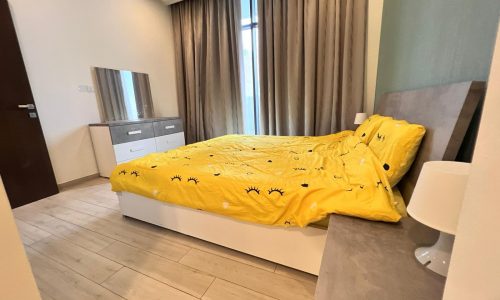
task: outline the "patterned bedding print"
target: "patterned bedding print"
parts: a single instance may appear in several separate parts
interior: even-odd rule
[[[325,217],[331,213],[341,214],[379,221],[397,222],[401,217],[390,185],[381,163],[368,146],[350,131],[344,131],[339,133],[320,137],[291,137],[228,135],[178,148],[164,153],[155,153],[117,166],[111,177],[112,189],[117,192],[124,191],[183,206],[224,215],[241,220],[264,224],[282,226],[306,226]]]

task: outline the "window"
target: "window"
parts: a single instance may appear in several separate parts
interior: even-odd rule
[[[136,102],[136,98],[134,88],[132,73],[131,71],[127,71],[119,70],[121,79],[125,105],[127,114],[128,117],[134,120],[139,118]]]
[[[242,76],[243,88],[243,112],[244,134],[257,134],[259,131],[259,124],[258,120],[259,112],[259,82],[258,49],[258,31],[257,0],[241,0],[241,17],[243,61],[243,72]]]

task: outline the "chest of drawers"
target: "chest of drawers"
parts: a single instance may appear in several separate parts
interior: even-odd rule
[[[123,163],[143,156],[153,152],[161,152],[176,148],[185,144],[182,122],[181,118],[157,118],[155,119],[147,119],[136,121],[117,121],[93,124],[89,125],[92,141],[100,175],[104,177],[109,177],[117,164]]]

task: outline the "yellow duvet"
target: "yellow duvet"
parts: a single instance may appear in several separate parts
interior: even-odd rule
[[[167,202],[224,215],[242,220],[265,224],[283,226],[304,226],[321,219],[332,213],[348,215],[373,220],[397,222],[400,218],[391,188],[380,162],[367,145],[350,131],[344,131],[339,133],[320,137],[288,137],[229,135],[182,147],[163,153],[157,153],[117,166],[111,177],[112,190],[117,192],[124,191]]]

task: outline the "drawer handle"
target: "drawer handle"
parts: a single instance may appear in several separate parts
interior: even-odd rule
[[[171,129],[175,128],[175,125],[169,125],[165,126],[165,129]]]
[[[145,149],[143,148],[138,148],[134,149],[130,149],[129,151],[132,152],[137,152],[142,151]]]
[[[131,135],[141,134],[142,132],[142,130],[133,130],[135,131],[130,131],[126,134]]]

